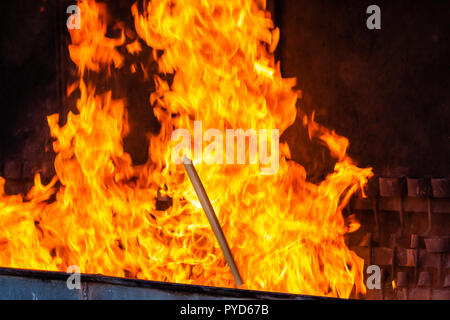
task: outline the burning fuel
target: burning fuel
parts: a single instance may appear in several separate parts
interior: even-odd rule
[[[71,265],[79,265],[81,272],[202,285],[234,287],[233,278],[182,164],[171,162],[171,153],[177,143],[170,138],[176,129],[186,129],[194,137],[195,120],[201,120],[204,128],[254,130],[279,130],[279,136],[296,120],[298,93],[294,88],[296,80],[283,78],[273,54],[279,40],[279,30],[275,28],[263,1],[243,0],[154,0],[131,7],[139,45],[128,43],[122,23],[115,23],[117,38],[107,37],[107,7],[90,0],[78,2],[82,16],[80,29],[71,29],[70,57],[79,69],[79,81],[69,87],[80,91],[76,112],[68,112],[66,124],[60,125],[58,113],[48,116],[48,122],[54,141],[56,175],[48,185],[42,184],[39,173],[28,195],[6,195],[3,188],[5,180],[0,178],[0,266],[64,271]],[[291,160],[288,143],[279,142],[279,153],[271,152],[271,158],[277,156],[276,174],[266,175],[251,163],[247,149],[243,155],[248,164],[209,164],[205,160],[196,164],[196,168],[211,201],[247,289],[345,297],[366,291],[363,281],[363,260],[346,246],[344,235],[358,228],[357,221],[346,221],[341,213],[351,196],[367,182],[372,170],[358,168],[346,153],[348,140],[321,126],[313,118],[303,117],[310,136],[322,141],[336,160],[334,171],[318,184],[307,181],[308,174],[303,166]],[[153,79],[157,89],[150,94],[150,104],[161,125],[160,132],[149,137],[148,160],[144,166],[133,165],[130,155],[124,151],[123,139],[129,132],[126,99],[114,99],[111,91],[100,94],[88,75],[94,73],[113,78],[113,69],[127,68],[124,46],[139,58],[140,44],[153,49],[160,74],[173,75],[171,83],[156,74]],[[158,192],[171,197],[173,206],[158,212],[155,204]],[[269,145],[278,144],[278,135]],[[141,62],[146,74],[151,73]],[[259,150],[258,159],[265,155]]]

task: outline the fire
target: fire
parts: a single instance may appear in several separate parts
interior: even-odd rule
[[[134,167],[130,155],[124,152],[122,139],[129,133],[125,100],[113,100],[111,91],[99,95],[94,84],[84,79],[89,72],[104,72],[111,77],[111,70],[124,67],[123,46],[132,54],[139,55],[141,48],[139,41],[127,44],[121,24],[116,25],[121,35],[117,38],[107,38],[106,8],[91,0],[79,2],[82,19],[81,30],[71,30],[70,56],[79,68],[80,80],[76,85],[81,92],[76,113],[69,113],[66,124],[60,126],[58,114],[47,117],[54,143],[56,175],[49,185],[43,185],[37,174],[34,186],[26,196],[4,194],[5,179],[0,178],[0,266],[65,271],[69,265],[78,265],[82,272],[163,281],[215,286],[234,287],[233,278],[182,165],[176,165],[170,159],[172,147],[171,134],[177,128],[187,128],[192,134],[195,120],[202,120],[204,128],[279,129],[280,134],[295,121],[298,92],[294,90],[295,79],[283,79],[273,54],[279,38],[279,30],[275,28],[263,1],[153,0],[131,8],[140,41],[153,49],[160,73],[174,75],[171,83],[155,75],[156,91],[151,94],[150,102],[161,125],[160,133],[150,137],[147,164]],[[352,194],[363,186],[371,175],[371,169],[359,169],[346,154],[348,140],[304,117],[311,137],[322,139],[336,159],[335,171],[319,184],[309,183],[303,166],[290,160],[289,145],[280,142],[279,171],[273,175],[262,175],[257,165],[207,164],[194,158],[199,175],[202,179],[228,241],[244,282],[242,288],[328,296],[349,297],[352,291],[364,293],[363,260],[345,246],[344,235],[358,228],[357,222],[348,224],[341,213]],[[158,192],[173,198],[173,205],[165,211],[157,211],[155,205]]]

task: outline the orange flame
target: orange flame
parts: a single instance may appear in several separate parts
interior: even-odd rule
[[[106,38],[105,8],[91,0],[78,3],[83,16],[81,30],[71,30],[72,43],[70,53],[80,72],[79,88],[82,94],[77,103],[77,113],[69,113],[64,127],[58,124],[58,115],[49,116],[48,121],[54,141],[56,177],[45,187],[36,174],[34,186],[26,196],[8,196],[3,192],[4,179],[0,178],[0,266],[66,271],[68,265],[79,265],[82,272],[193,284],[233,287],[233,278],[182,165],[171,163],[170,154],[175,142],[170,139],[175,128],[185,128],[194,133],[193,120],[202,120],[204,128],[279,129],[281,133],[295,121],[298,93],[293,90],[295,79],[283,79],[273,55],[279,36],[262,1],[152,0],[140,8],[135,4],[132,8],[137,34],[154,50],[160,73],[174,74],[171,84],[155,75],[156,91],[151,94],[150,101],[161,124],[161,132],[150,137],[149,160],[144,166],[133,166],[130,156],[124,152],[122,140],[129,130],[124,100],[112,100],[111,92],[98,95],[93,84],[86,85],[83,76],[86,70],[99,72],[103,68],[122,68],[124,60],[117,47],[125,44],[124,35],[117,39]],[[289,146],[285,143],[280,144],[279,171],[274,175],[261,175],[258,165],[207,164],[197,160],[196,167],[218,216],[245,284],[242,288],[330,296],[349,297],[352,291],[365,293],[363,281],[363,260],[347,248],[343,235],[358,228],[358,223],[346,224],[341,213],[351,195],[366,183],[372,169],[359,169],[346,154],[348,140],[320,126],[312,119],[304,118],[311,136],[322,140],[337,160],[335,171],[319,184],[307,182],[305,168],[290,160]],[[174,203],[166,211],[156,211],[155,204],[158,192],[170,196]],[[139,54],[141,49],[137,42],[127,46],[130,53]],[[155,50],[164,50],[159,57]]]

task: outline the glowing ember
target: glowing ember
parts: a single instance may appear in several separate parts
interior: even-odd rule
[[[141,39],[154,50],[161,73],[175,73],[171,84],[155,76],[156,90],[149,99],[162,126],[159,134],[150,137],[149,159],[145,166],[133,166],[130,156],[124,152],[122,140],[128,131],[125,102],[111,99],[111,92],[98,95],[93,85],[82,80],[87,71],[99,71],[123,67],[124,60],[117,47],[125,45],[129,53],[140,55],[140,43],[125,44],[124,35],[117,39],[106,38],[105,8],[92,1],[79,2],[82,19],[81,30],[71,30],[70,56],[79,68],[81,96],[77,103],[78,113],[69,113],[65,126],[58,125],[58,115],[49,116],[48,121],[54,141],[56,175],[48,186],[41,185],[39,174],[35,178],[35,184],[27,196],[6,196],[3,191],[4,179],[0,178],[0,266],[65,271],[69,265],[78,265],[83,272],[164,281],[228,287],[233,285],[233,278],[182,165],[171,162],[171,152],[174,145],[170,135],[177,128],[185,128],[194,133],[194,120],[202,120],[203,129],[216,128],[224,132],[228,128],[279,129],[280,134],[295,121],[297,94],[293,89],[296,79],[283,79],[273,57],[279,35],[261,1],[152,0],[142,7],[132,6],[136,30]],[[320,126],[312,119],[303,119],[311,136],[323,140],[337,160],[334,172],[318,185],[307,182],[305,168],[289,159],[290,153],[287,144],[280,144],[279,171],[274,175],[262,175],[258,165],[240,165],[196,163],[196,167],[220,221],[245,284],[243,288],[319,295],[348,297],[353,289],[364,293],[363,260],[347,248],[343,235],[358,228],[356,222],[348,225],[341,214],[351,195],[366,182],[372,170],[357,168],[346,154],[348,140]],[[173,198],[173,205],[165,211],[157,211],[154,204],[159,190]],[[56,192],[56,201],[48,200]]]

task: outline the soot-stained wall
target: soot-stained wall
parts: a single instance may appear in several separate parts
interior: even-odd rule
[[[309,113],[315,109],[317,121],[350,139],[350,154],[361,166],[373,166],[375,173],[383,175],[450,175],[450,25],[449,21],[450,1],[391,1],[275,0],[277,23],[281,30],[281,39],[278,53],[281,58],[283,75],[298,78],[298,88],[302,89],[304,98],[298,106]],[[367,7],[375,3],[381,8],[381,30],[370,30],[366,27]],[[300,124],[287,131],[288,142],[295,146],[297,133],[303,134]],[[300,161],[306,161],[302,149],[293,146],[293,156]]]

